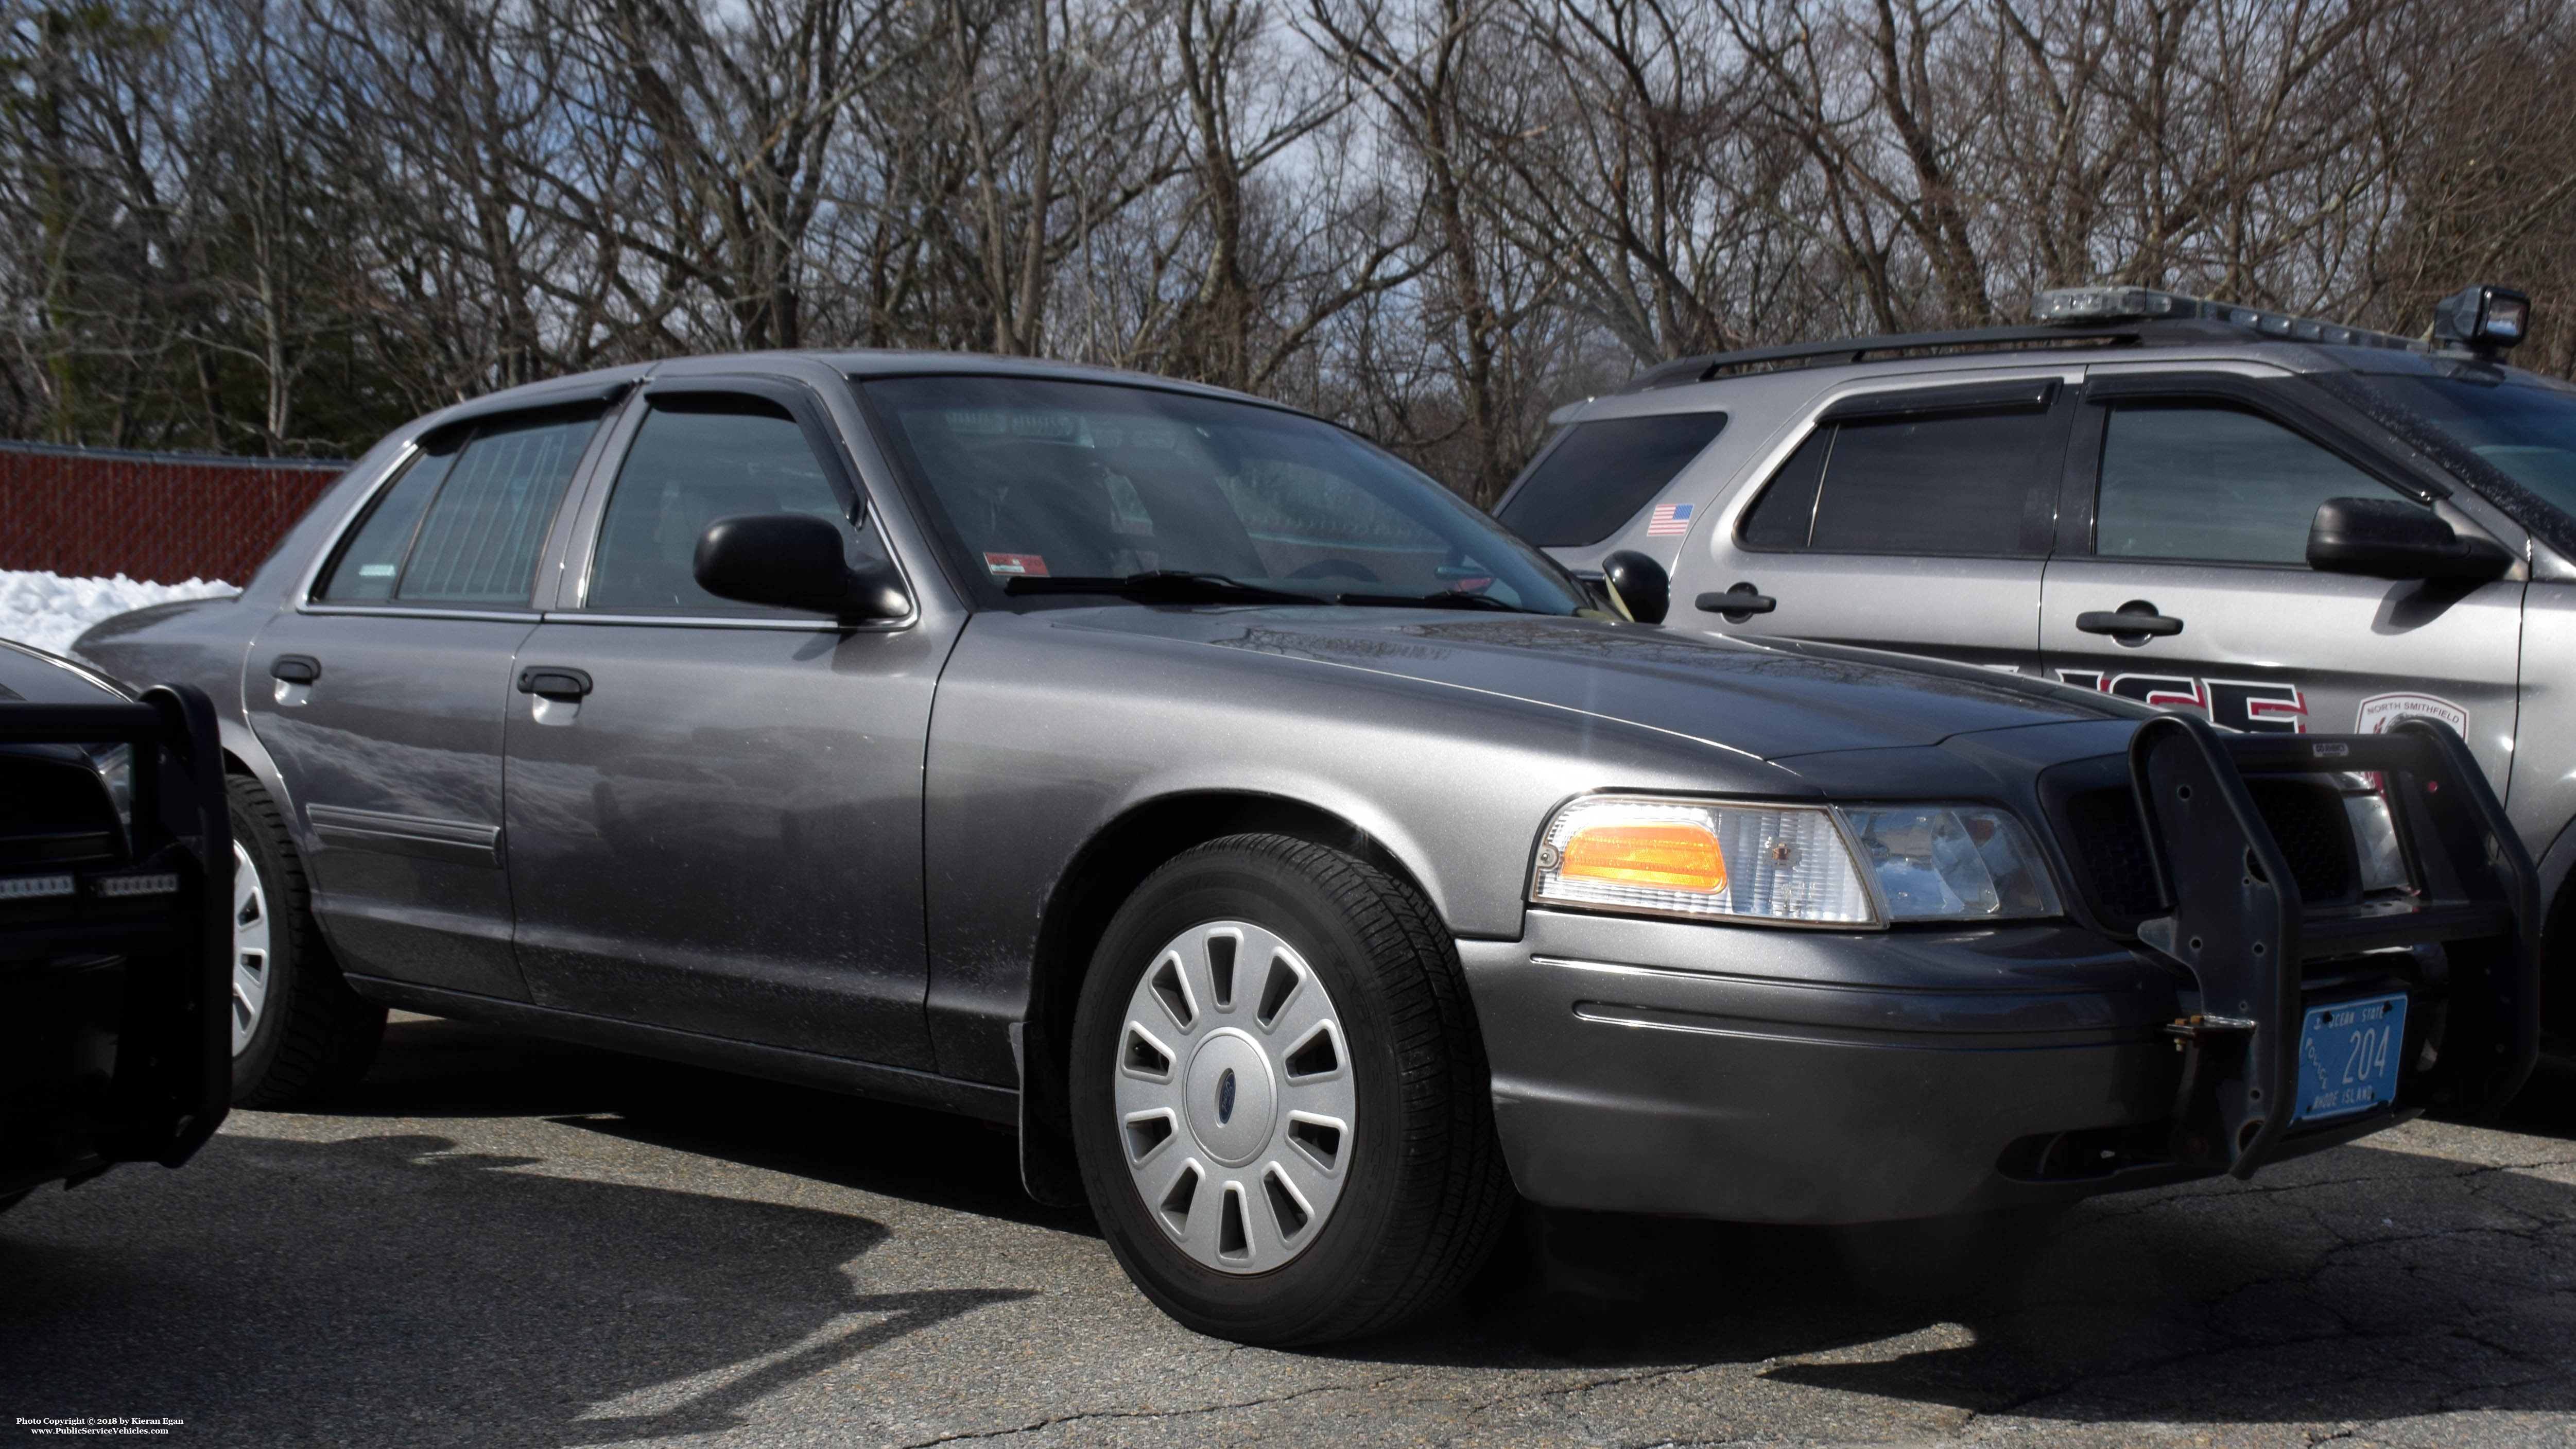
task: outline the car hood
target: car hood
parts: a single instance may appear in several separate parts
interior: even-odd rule
[[[1318,662],[1556,708],[1689,738],[1768,761],[1827,751],[1928,745],[1965,733],[2122,716],[2127,712],[2073,689],[1971,667],[1851,650],[1709,637],[1661,628],[1552,616],[1314,608],[1155,608],[1129,605],[1065,610],[1058,626],[1154,636]]]

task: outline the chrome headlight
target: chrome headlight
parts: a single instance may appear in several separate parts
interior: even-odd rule
[[[1543,832],[1531,894],[1533,901],[1647,914],[1823,924],[1875,925],[1881,920],[1838,820],[1830,809],[1762,804],[1736,804],[1628,797],[1588,797],[1562,807]]]
[[[2055,916],[2060,906],[2047,868],[2019,820],[1994,807],[1960,805],[1847,806],[1845,813],[1895,920],[1979,920]]]
[[[2053,882],[2025,827],[2005,810],[1973,805],[1887,805],[1829,807],[1595,795],[1562,806],[1542,834],[1529,897],[1534,903],[1686,918],[1867,927],[1898,921],[1954,920],[1964,922],[2052,916],[2061,911]]]
[[[131,745],[121,743],[110,746],[90,746],[87,751],[92,766],[98,773],[130,846],[133,836],[133,794],[134,752]]]

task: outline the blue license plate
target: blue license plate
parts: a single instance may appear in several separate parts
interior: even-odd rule
[[[2390,1103],[2395,1095],[2401,1062],[2407,999],[2403,993],[2309,1008],[2305,1011],[2299,1045],[2300,1076],[2294,1121],[2323,1119],[2351,1114]]]

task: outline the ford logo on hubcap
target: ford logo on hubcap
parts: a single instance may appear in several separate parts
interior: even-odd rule
[[[1236,1073],[1230,1068],[1222,1073],[1218,1086],[1217,1106],[1220,1125],[1229,1122],[1236,1103]]]

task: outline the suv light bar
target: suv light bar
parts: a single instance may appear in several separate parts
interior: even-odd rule
[[[2149,288],[2122,286],[2088,286],[2041,291],[2031,302],[2032,321],[2053,324],[2089,324],[2133,320],[2207,320],[2240,327],[2266,337],[2343,346],[2363,346],[2402,350],[2423,350],[2424,344],[2415,339]]]
[[[2041,291],[2031,301],[2032,322],[2057,325],[2088,325],[2141,320],[2207,320],[2238,327],[2266,337],[2325,344],[2417,351],[2432,350],[2423,340],[2150,288],[2130,286],[2085,286]],[[2433,336],[2440,343],[2493,359],[2521,341],[2527,331],[2530,299],[2519,290],[2479,283],[2436,303]]]

